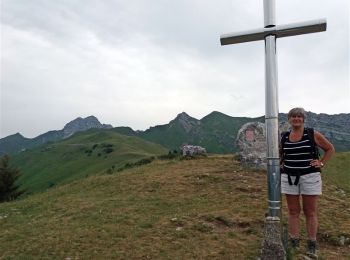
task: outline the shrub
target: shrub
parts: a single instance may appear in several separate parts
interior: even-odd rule
[[[146,159],[142,159],[134,163],[134,164],[138,166],[151,163],[153,160],[154,159],[148,158],[144,158]]]
[[[86,151],[85,149],[85,154],[86,152],[87,156],[91,156],[92,152],[92,150],[88,149]]]
[[[103,146],[101,147],[108,148],[109,146],[109,148],[113,147],[113,144],[106,144],[104,143],[100,145]]]
[[[179,157],[179,156],[176,150],[172,151],[169,151],[168,154],[159,155],[157,158],[161,160],[169,160],[174,159],[178,157]]]
[[[107,147],[102,150],[107,154],[110,153],[114,151],[114,149],[110,147]]]
[[[9,165],[9,160],[10,160],[9,156],[6,155],[1,158],[0,163],[0,202],[8,201],[13,200],[20,196],[20,195],[24,193],[24,190],[20,190],[18,184],[17,186],[16,182],[20,176],[20,173],[18,169]]]
[[[141,159],[140,160],[133,163],[127,163],[122,167],[117,169],[117,172],[119,172],[125,169],[131,168],[147,164],[151,163],[151,162],[156,158],[152,156],[152,157]]]

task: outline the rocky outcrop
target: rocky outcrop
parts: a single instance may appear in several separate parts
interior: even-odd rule
[[[184,145],[181,150],[182,150],[182,155],[186,157],[187,156],[205,155],[206,155],[206,149],[200,146],[188,145]]]
[[[79,117],[72,121],[66,124],[62,131],[63,131],[63,138],[67,138],[77,132],[85,131],[92,128],[103,129],[108,129],[112,128],[112,125],[101,124],[96,117],[92,116],[88,116],[90,117],[83,118]]]
[[[184,129],[186,133],[188,133],[193,129],[200,125],[200,121],[199,120],[189,116],[187,113],[183,112],[179,114],[178,114],[176,118],[174,120],[170,121],[169,125],[175,124],[179,125]]]
[[[259,168],[266,168],[266,135],[265,124],[258,122],[251,122],[243,125],[239,131],[237,135],[236,144],[240,150],[238,154],[239,154],[241,164],[245,166]]]

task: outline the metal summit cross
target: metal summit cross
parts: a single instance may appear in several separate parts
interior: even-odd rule
[[[267,141],[267,162],[268,184],[268,218],[275,220],[279,223],[281,215],[281,192],[279,158],[279,145],[278,122],[278,93],[276,39],[278,38],[298,35],[325,31],[327,26],[326,19],[316,20],[277,26],[275,20],[275,0],[264,0],[264,28],[234,33],[222,35],[220,36],[221,45],[225,45],[241,43],[260,40],[265,40],[265,117]]]

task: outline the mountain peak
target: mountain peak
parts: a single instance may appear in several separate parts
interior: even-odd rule
[[[94,116],[90,115],[92,116],[85,117],[87,118],[78,117],[75,119],[66,124],[66,126],[65,127],[70,124],[73,124],[77,122],[93,122],[100,123],[98,119]]]
[[[24,138],[24,136],[18,132],[17,133],[13,135],[13,137],[20,138]]]
[[[229,116],[225,114],[218,111],[213,111],[206,116],[206,117],[217,116],[222,116],[229,117]]]
[[[85,131],[92,128],[106,128],[108,129],[113,127],[111,125],[101,124],[98,119],[94,116],[92,116],[92,115],[85,118],[83,118],[79,117],[71,121],[64,126],[63,130],[64,138],[66,138],[72,135],[77,132],[84,131]]]
[[[178,114],[176,118],[170,122],[170,126],[171,125],[175,123],[178,123],[186,132],[187,134],[192,129],[194,125],[198,125],[200,123],[199,120],[190,116],[185,112],[181,112],[183,113]]]
[[[95,116],[91,115],[87,117],[86,116],[85,120],[89,120],[98,121],[99,123],[99,121]]]
[[[183,113],[179,113],[176,117],[175,119],[180,120],[186,120],[195,119],[191,117],[185,112],[181,112]]]
[[[1,139],[2,140],[6,140],[4,139],[9,140],[15,140],[22,139],[26,139],[25,137],[18,132],[16,134],[10,135],[6,137]]]

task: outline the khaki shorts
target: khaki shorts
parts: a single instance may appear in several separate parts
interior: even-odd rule
[[[294,183],[296,177],[295,176],[291,176],[292,181],[293,185],[289,185],[288,179],[288,175],[286,174],[281,174],[281,190],[283,194],[298,195],[302,194],[309,195],[321,195],[322,193],[322,181],[320,172],[313,172],[315,173],[311,173],[304,175],[300,176],[299,183],[295,186]]]

